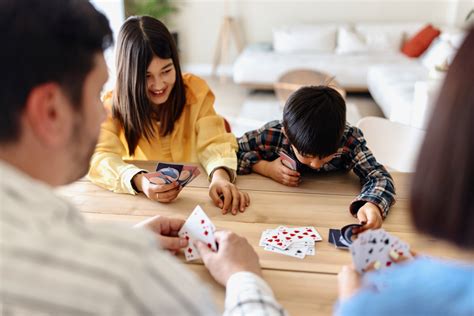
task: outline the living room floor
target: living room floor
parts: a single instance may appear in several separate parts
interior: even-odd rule
[[[235,135],[240,136],[245,132],[259,127],[271,120],[281,119],[282,113],[282,106],[272,91],[252,91],[233,83],[231,78],[227,78],[223,81],[218,78],[209,76],[203,76],[216,96],[215,108],[217,112],[228,120]],[[355,125],[360,119],[366,116],[376,116],[383,117],[382,112],[367,92],[362,94],[348,94],[347,99],[347,121],[351,124]]]

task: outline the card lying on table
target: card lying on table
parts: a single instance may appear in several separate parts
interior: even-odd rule
[[[199,205],[193,211],[184,224],[178,233],[179,237],[187,239],[189,244],[187,248],[185,248],[185,257],[187,261],[195,260],[200,258],[199,254],[197,250],[194,245],[195,241],[199,240],[205,243],[208,247],[214,251],[218,250],[216,242],[214,235],[216,228],[209,218],[205,213]]]
[[[185,186],[193,180],[200,174],[200,170],[197,166],[176,164],[159,163],[156,168],[156,172],[152,173],[146,173],[144,176],[151,182],[157,184],[168,184],[177,181],[183,187]]]
[[[365,272],[368,267],[376,262],[380,263],[380,269],[386,268],[390,266],[394,263],[389,254],[393,250],[400,256],[404,256],[411,259],[410,249],[409,245],[398,238],[389,234],[383,229],[378,229],[376,230],[369,230],[359,234],[356,240],[349,246],[355,267],[358,272],[361,273]]]
[[[259,244],[265,250],[302,259],[307,255],[314,255],[315,253],[314,246],[316,241],[322,240],[321,236],[314,227],[306,226],[308,227],[299,227],[293,228],[281,226],[276,229],[268,229],[263,232]]]

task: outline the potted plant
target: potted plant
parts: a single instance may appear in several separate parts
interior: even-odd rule
[[[151,16],[163,22],[170,30],[175,40],[177,46],[178,44],[178,33],[174,31],[171,31],[170,25],[171,23],[170,19],[170,15],[178,11],[178,6],[171,0],[124,0],[125,13],[126,17],[137,15],[146,15]]]

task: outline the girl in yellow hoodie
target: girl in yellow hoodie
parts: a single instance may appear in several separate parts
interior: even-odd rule
[[[225,131],[224,120],[214,110],[214,96],[205,81],[192,74],[181,74],[177,51],[173,38],[164,24],[154,18],[144,16],[128,18],[120,30],[117,46],[117,78],[115,90],[105,95],[104,104],[109,114],[102,126],[98,143],[91,161],[91,166],[88,176],[91,181],[114,192],[134,194],[142,192],[150,199],[161,202],[170,202],[177,197],[181,189],[177,182],[161,185],[152,183],[143,175],[146,171],[124,161],[124,159],[153,160],[165,162],[199,162],[206,170],[210,178],[209,196],[225,213],[243,211],[249,205],[249,197],[247,193],[239,191],[233,183],[236,177],[237,160],[236,155],[237,144],[234,135]]]

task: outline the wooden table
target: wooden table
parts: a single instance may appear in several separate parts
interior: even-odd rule
[[[239,188],[248,192],[251,198],[251,204],[246,211],[235,216],[228,214],[223,216],[220,209],[214,206],[208,195],[208,183],[206,177],[202,175],[186,187],[180,194],[177,200],[169,204],[163,204],[151,201],[143,195],[135,196],[111,193],[83,179],[65,187],[58,189],[59,193],[67,197],[92,221],[113,221],[129,226],[150,216],[158,214],[186,219],[197,204],[201,206],[218,228],[229,229],[247,238],[259,255],[265,278],[272,287],[277,298],[292,315],[330,315],[337,296],[337,275],[342,265],[351,263],[350,254],[346,251],[337,249],[327,242],[329,228],[340,228],[346,224],[358,222],[348,211],[348,206],[360,190],[359,179],[351,173],[334,173],[313,177],[304,177],[301,186],[297,188],[286,187],[256,174],[238,177],[237,184]],[[303,260],[265,251],[257,245],[262,231],[269,228],[275,228],[280,225],[293,226],[315,226],[322,235],[324,240],[317,243],[315,256],[306,256]],[[450,257],[451,256],[436,249],[434,241],[417,234],[409,223],[408,200],[410,174],[393,173],[398,195],[397,200],[384,224],[386,230],[410,243],[413,248],[433,254]],[[216,303],[222,308],[224,300],[224,288],[213,281],[202,263],[188,263],[189,268],[199,275],[205,282],[210,284],[215,294]],[[156,162],[135,161],[136,166],[153,171]]]

